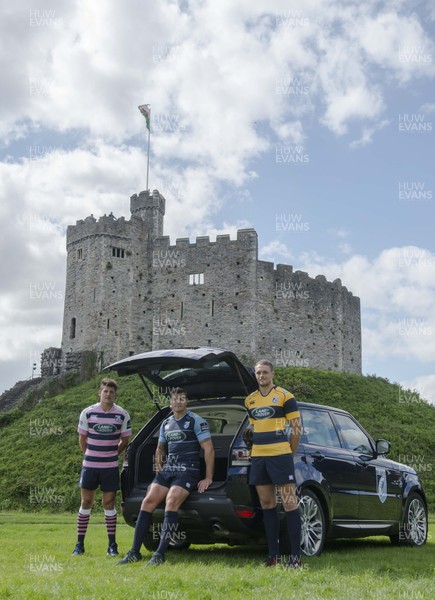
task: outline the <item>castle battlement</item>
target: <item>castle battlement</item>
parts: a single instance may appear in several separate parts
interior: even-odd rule
[[[132,221],[126,221],[124,217],[116,218],[112,215],[103,215],[97,220],[92,214],[83,220],[76,221],[76,225],[72,225],[68,226],[66,236],[66,245],[73,244],[91,237],[104,235],[114,237],[122,237],[128,239],[131,237]]]
[[[185,250],[197,248],[202,250],[209,247],[214,248],[222,246],[251,243],[250,244],[257,244],[257,232],[253,229],[242,229],[237,231],[237,239],[231,239],[229,234],[217,235],[216,237],[216,241],[210,241],[210,236],[197,236],[195,242],[191,242],[189,238],[176,238],[175,245],[171,245],[169,236],[163,236],[159,237],[154,240],[154,249],[157,249],[161,251],[170,250]]]

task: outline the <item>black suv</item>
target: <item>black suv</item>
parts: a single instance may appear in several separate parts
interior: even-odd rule
[[[138,373],[158,410],[130,443],[121,478],[124,517],[127,523],[134,527],[142,500],[155,474],[153,461],[161,421],[170,414],[167,396],[173,387],[183,387],[189,396],[189,409],[208,420],[216,456],[214,482],[203,495],[193,491],[179,511],[179,527],[182,532],[171,544],[175,548],[198,544],[226,543],[230,545],[247,544],[265,544],[262,512],[255,489],[246,482],[251,459],[244,435],[249,425],[243,399],[258,387],[252,370],[242,365],[232,352],[202,346],[200,348],[159,350],[128,357],[107,367],[122,376]],[[427,503],[422,484],[415,470],[407,466],[385,458],[391,444],[384,440],[374,441],[356,420],[346,411],[322,405],[298,402],[303,422],[303,433],[295,459],[296,484],[300,501],[302,525],[301,543],[303,554],[310,556],[320,555],[327,539],[387,535],[393,543],[420,546],[427,541]],[[148,550],[156,550],[159,538],[150,531],[143,543]],[[281,553],[291,554],[282,518]],[[163,506],[154,513],[154,523],[162,523],[164,510]]]

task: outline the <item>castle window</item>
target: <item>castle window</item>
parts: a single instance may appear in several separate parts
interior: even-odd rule
[[[77,257],[79,260],[83,258],[83,250],[84,249],[80,248],[78,249],[77,250]]]
[[[72,318],[71,320],[70,331],[70,339],[74,339],[76,335],[76,318]]]
[[[204,273],[199,273],[197,274],[190,274],[189,277],[189,285],[200,285],[204,284]]]
[[[183,319],[184,313],[184,304],[181,300],[180,305],[180,319]]]
[[[210,305],[210,316],[214,316],[214,312],[215,308],[214,304],[214,300],[212,298]]]
[[[125,254],[125,253],[124,249],[117,247],[112,247],[112,257],[123,258],[124,258]]]

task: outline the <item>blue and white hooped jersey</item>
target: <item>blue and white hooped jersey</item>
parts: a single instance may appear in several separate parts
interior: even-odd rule
[[[159,438],[159,443],[167,444],[167,456],[166,460],[167,464],[172,464],[185,465],[186,467],[195,469],[199,468],[199,460],[200,442],[210,439],[211,435],[209,426],[206,420],[189,410],[183,417],[178,420],[172,415],[163,421],[160,429]]]

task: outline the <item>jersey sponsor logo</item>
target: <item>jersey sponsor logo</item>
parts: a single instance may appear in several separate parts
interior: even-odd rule
[[[117,431],[117,427],[113,424],[107,424],[99,423],[101,424],[96,424],[93,426],[93,430],[101,434],[109,434],[113,433]]]
[[[265,407],[259,407],[252,410],[252,416],[253,418],[258,420],[270,418],[275,414],[275,410],[273,407],[267,406]]]
[[[186,439],[186,435],[184,432],[180,431],[170,431],[165,433],[167,442],[177,442],[182,441]]]

